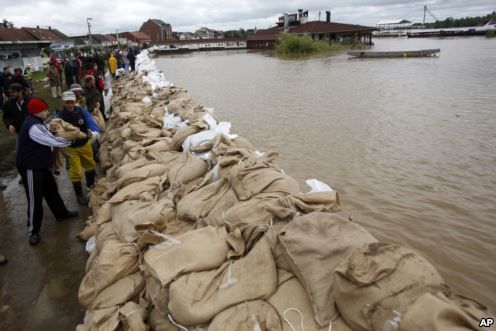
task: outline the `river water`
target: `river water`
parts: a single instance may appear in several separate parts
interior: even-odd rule
[[[496,39],[472,37],[456,39],[375,39],[374,50],[410,50],[426,48],[441,48],[441,56],[432,58],[390,59],[349,59],[345,52],[328,57],[304,60],[281,60],[268,53],[241,51],[196,53],[156,58],[157,65],[176,86],[186,87],[199,102],[208,107],[214,107],[220,119],[232,122],[233,131],[251,140],[256,147],[280,152],[278,164],[299,181],[303,189],[305,179],[316,178],[324,181],[339,192],[344,211],[380,240],[409,246],[419,251],[433,263],[456,292],[478,299],[496,312]]]

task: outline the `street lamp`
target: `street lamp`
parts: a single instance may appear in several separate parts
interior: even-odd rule
[[[88,34],[88,39],[89,37],[88,42],[91,47],[92,42],[91,37],[91,25],[89,21],[93,19],[91,18],[87,18]]]

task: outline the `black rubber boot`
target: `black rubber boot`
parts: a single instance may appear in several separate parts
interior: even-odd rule
[[[89,188],[90,188],[94,185],[95,181],[95,172],[93,169],[93,171],[85,173],[86,182],[86,186]]]
[[[78,203],[82,205],[86,205],[88,204],[88,200],[83,194],[81,182],[73,182],[74,191],[75,191]]]

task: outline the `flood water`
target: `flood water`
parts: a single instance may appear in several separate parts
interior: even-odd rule
[[[208,107],[214,107],[220,119],[232,122],[233,131],[251,140],[256,147],[280,152],[278,164],[303,185],[306,178],[318,178],[339,191],[344,211],[382,241],[397,243],[415,248],[430,260],[457,292],[477,299],[496,311],[496,60],[496,39],[472,37],[455,39],[375,39],[374,50],[410,50],[426,48],[441,48],[441,56],[433,58],[350,60],[344,52],[330,57],[304,60],[282,60],[268,54],[243,51],[196,53],[156,59],[157,65],[175,85],[187,88],[198,101]]]

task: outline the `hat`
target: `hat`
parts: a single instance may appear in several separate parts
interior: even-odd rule
[[[82,91],[82,86],[81,88],[80,84],[75,83],[75,84],[70,85],[70,91],[76,92],[77,91]]]
[[[65,91],[62,95],[62,100],[65,101],[76,101],[76,97],[73,91]]]
[[[8,90],[11,91],[15,91],[19,92],[23,90],[24,89],[22,85],[18,83],[14,83],[10,84],[10,85]]]
[[[34,97],[30,99],[27,105],[28,111],[30,114],[34,114],[39,113],[45,110],[48,110],[49,106],[44,100],[37,98]]]

